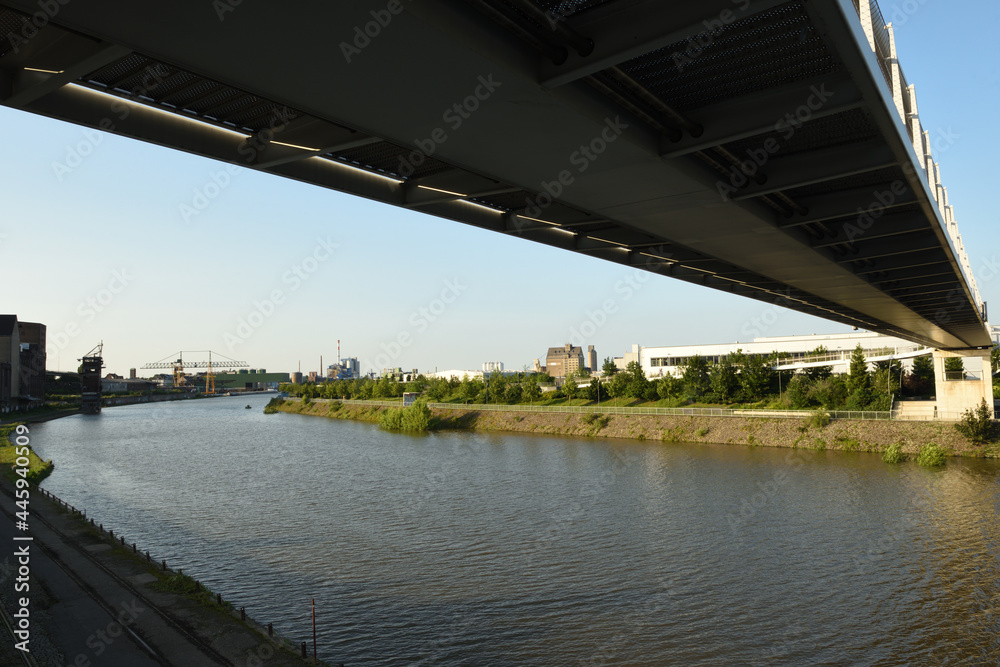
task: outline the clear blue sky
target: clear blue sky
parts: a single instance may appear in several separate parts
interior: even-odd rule
[[[0,267],[6,280],[0,311],[49,326],[49,369],[75,369],[77,358],[103,339],[108,370],[120,373],[183,350],[212,350],[272,371],[314,370],[335,360],[339,338],[343,355],[361,358],[364,370],[383,365],[422,369],[479,368],[484,361],[498,360],[515,369],[544,357],[546,348],[570,341],[596,345],[599,357],[621,355],[631,344],[666,345],[749,340],[755,336],[838,332],[847,327],[653,275],[641,283],[624,267],[247,170],[239,171],[203,211],[186,222],[179,211],[226,165],[0,107],[0,121],[5,129],[0,165],[4,210],[0,223]],[[1000,144],[994,112],[1000,105],[1000,6],[991,2],[928,0],[890,3],[881,2],[886,19],[894,21],[901,61],[909,82],[916,84],[922,123],[932,134],[949,133],[958,138],[947,151],[936,153],[983,296],[1000,314],[1000,218],[993,175]],[[58,167],[81,144],[89,153],[68,173]],[[271,313],[266,301],[275,289],[284,297]],[[616,312],[604,318],[605,301],[613,300]],[[436,302],[451,283],[450,303]],[[323,244],[337,244],[329,256]],[[406,345],[393,348],[401,334]]]

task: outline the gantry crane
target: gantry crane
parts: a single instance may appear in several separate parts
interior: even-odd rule
[[[246,362],[233,360],[212,351],[186,352],[190,354],[208,354],[208,361],[185,362],[183,358],[184,350],[156,362],[149,363],[143,366],[142,369],[172,369],[175,387],[188,386],[184,372],[185,368],[206,368],[205,394],[215,394],[215,375],[212,369],[221,368],[245,368],[249,366]],[[217,357],[222,357],[223,361],[213,360],[213,354]],[[175,361],[166,361],[166,359],[175,359]]]

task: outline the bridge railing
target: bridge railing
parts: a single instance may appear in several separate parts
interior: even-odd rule
[[[986,316],[985,308],[955,219],[953,209],[949,202],[947,190],[941,182],[940,165],[934,161],[931,149],[931,139],[929,133],[923,130],[918,114],[915,87],[909,84],[899,63],[892,24],[886,22],[877,0],[854,0],[854,4],[867,37],[892,96],[894,104],[905,126],[916,155],[918,165],[924,170],[931,195],[936,203],[951,245],[979,311],[984,320]]]

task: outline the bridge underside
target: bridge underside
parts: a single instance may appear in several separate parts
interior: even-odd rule
[[[367,3],[307,1],[279,9],[272,3],[177,0],[169,8],[119,0],[73,0],[47,16],[34,1],[2,0],[0,7],[0,104],[525,238],[946,350],[990,346],[991,342],[917,158],[850,0],[639,2],[624,0],[485,0]]]

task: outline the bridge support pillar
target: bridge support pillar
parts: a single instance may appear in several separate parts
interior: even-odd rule
[[[934,350],[933,355],[937,417],[943,419],[958,419],[965,410],[977,408],[984,399],[991,409],[993,405],[993,390],[989,350]],[[964,370],[949,372],[944,369],[948,358],[962,358]]]

